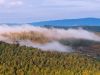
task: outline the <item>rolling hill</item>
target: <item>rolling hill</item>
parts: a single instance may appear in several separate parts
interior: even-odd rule
[[[78,19],[70,19],[56,20],[47,21],[35,22],[31,23],[32,25],[39,26],[62,26],[60,27],[65,26],[63,27],[70,26],[100,26],[100,19],[98,18],[82,18]]]

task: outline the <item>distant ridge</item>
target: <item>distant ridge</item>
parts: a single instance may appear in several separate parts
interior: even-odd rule
[[[82,18],[78,19],[70,19],[56,20],[47,21],[35,22],[31,23],[32,25],[39,26],[100,26],[100,18]]]

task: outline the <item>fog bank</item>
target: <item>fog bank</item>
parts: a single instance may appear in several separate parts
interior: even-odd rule
[[[71,47],[63,45],[59,42],[59,40],[66,39],[66,40],[71,39],[83,39],[96,41],[100,41],[100,36],[99,36],[96,34],[92,32],[85,30],[81,28],[77,29],[73,29],[71,28],[66,30],[66,29],[49,28],[41,27],[36,27],[31,25],[25,24],[23,25],[12,25],[14,26],[6,25],[0,25],[0,41],[6,42],[8,43],[19,43],[21,45],[29,46],[41,49],[47,51],[45,50],[58,51],[64,52],[67,51],[71,51],[72,49]],[[40,42],[42,43],[39,43],[40,41],[45,40],[46,39],[45,43],[44,41],[43,41],[44,43]],[[36,37],[35,38],[35,39],[32,38]],[[34,31],[34,35],[33,33]],[[24,34],[21,34],[22,33]],[[15,39],[15,42],[14,41]]]

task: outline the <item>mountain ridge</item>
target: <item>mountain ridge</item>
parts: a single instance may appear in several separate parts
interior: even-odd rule
[[[77,19],[67,19],[57,20],[53,20],[45,21],[37,22],[29,23],[36,26],[46,26],[44,25],[53,26],[100,26],[100,18],[81,18]]]

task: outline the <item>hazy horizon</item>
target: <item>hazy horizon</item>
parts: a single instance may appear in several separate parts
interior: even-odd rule
[[[8,19],[6,20],[8,21],[4,21],[2,20],[4,19],[0,20],[1,21],[3,22],[0,22],[0,24],[21,24],[34,23],[43,22],[50,21],[63,20],[68,20],[81,19],[89,19],[87,18],[92,19],[100,19],[100,18],[94,17],[81,17],[77,18],[66,18],[56,19],[52,19],[40,20],[33,20],[30,18],[29,17],[27,21],[27,18],[26,20],[23,18],[21,18],[21,21],[17,21],[19,20],[15,18],[15,22],[14,20],[12,21]],[[29,21],[28,22],[28,20],[29,20]]]
[[[84,18],[91,17],[96,18],[100,18],[100,14],[99,16],[100,10],[100,0],[28,0],[30,1],[26,0],[0,0],[0,23],[25,23],[32,22],[43,21],[52,20],[67,19]]]

